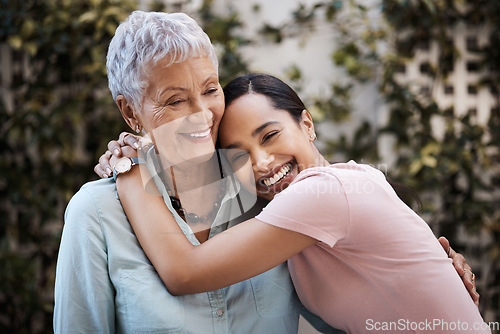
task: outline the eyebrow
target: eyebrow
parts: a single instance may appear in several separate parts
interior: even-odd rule
[[[255,137],[260,134],[263,130],[269,126],[274,124],[278,124],[280,122],[274,121],[269,121],[265,123],[258,127],[251,133],[252,137]],[[228,149],[238,148],[242,145],[241,144],[240,142],[236,142],[234,143],[229,145],[225,148]]]
[[[279,123],[276,121],[268,121],[257,128],[251,133],[252,137],[256,137],[258,135],[267,127],[271,125]]]
[[[187,91],[188,89],[184,87],[181,87],[174,86],[170,87],[167,87],[161,91],[160,95],[165,93],[167,91]],[[217,79],[217,75],[215,74],[211,74],[202,82],[202,86],[206,85],[210,80]]]

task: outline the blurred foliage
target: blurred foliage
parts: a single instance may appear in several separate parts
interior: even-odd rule
[[[367,1],[351,0],[319,0],[308,5],[299,4],[288,20],[277,25],[265,23],[260,30],[261,38],[277,43],[298,36],[305,44],[321,19],[335,32],[335,49],[331,56],[332,66],[344,68],[346,76],[330,84],[331,93],[324,97],[305,97],[316,120],[341,124],[351,120],[353,92],[357,85],[375,81],[389,109],[387,123],[379,127],[368,121],[361,122],[351,136],[342,136],[328,142],[325,153],[377,164],[381,158],[378,148],[382,136],[394,137],[397,160],[389,177],[416,189],[424,202],[424,212],[436,233],[446,235],[457,250],[466,254],[469,261],[480,263],[481,267],[474,267],[481,295],[481,309],[498,319],[500,304],[500,206],[499,183],[500,108],[492,110],[487,125],[480,124],[473,112],[458,115],[453,109],[441,110],[431,97],[419,94],[395,79],[403,66],[410,62],[418,47],[436,42],[440,51],[437,63],[425,65],[429,77],[436,82],[446,80],[460,54],[450,35],[450,27],[459,24],[473,25],[488,24],[491,29],[488,43],[478,46],[474,52],[480,59],[478,65],[483,71],[476,84],[477,89],[489,88],[498,103],[500,86],[500,2],[483,0],[382,0],[375,6],[384,14],[374,19]],[[12,57],[11,80],[3,82],[0,106],[0,216],[0,332],[52,333],[53,284],[63,213],[69,199],[84,182],[97,178],[91,170],[109,140],[127,129],[107,89],[105,57],[109,42],[117,26],[138,5],[134,0],[0,0],[0,56]],[[196,18],[211,38],[219,53],[221,84],[249,69],[240,54],[240,47],[257,42],[248,39],[241,33],[242,21],[237,11],[227,5],[223,15],[214,10],[215,0],[204,0],[199,7],[188,13]],[[285,73],[299,90],[303,84],[301,67],[291,65]],[[151,10],[178,11],[175,2],[151,1]],[[445,125],[444,133],[438,136],[432,124],[437,118]],[[458,231],[479,242],[465,242]],[[252,9],[258,13],[260,6],[255,4]],[[488,238],[477,239],[482,234]]]

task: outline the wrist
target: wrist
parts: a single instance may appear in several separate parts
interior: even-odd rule
[[[132,170],[135,165],[141,164],[145,164],[145,160],[141,158],[134,157],[132,158],[127,157],[123,157],[118,160],[116,164],[113,168],[113,178],[116,182],[118,175],[119,175],[127,173]]]

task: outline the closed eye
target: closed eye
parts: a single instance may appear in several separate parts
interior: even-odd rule
[[[165,106],[174,106],[182,103],[186,101],[185,99],[175,98],[174,99],[170,99],[165,102]]]
[[[218,91],[218,88],[212,88],[208,89],[207,91],[205,91],[204,95],[209,95],[214,93]]]
[[[185,101],[183,100],[175,100],[177,101],[169,102],[166,104],[169,106],[173,106],[181,103]]]
[[[278,133],[279,135],[279,131],[275,130],[277,131],[272,131],[263,136],[262,141],[262,143],[264,143],[276,136]]]

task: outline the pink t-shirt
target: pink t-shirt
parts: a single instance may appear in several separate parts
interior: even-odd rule
[[[443,249],[427,224],[400,200],[381,172],[369,166],[351,162],[308,169],[302,172],[286,190],[276,196],[256,218],[271,225],[299,232],[317,239],[318,243],[288,260],[290,272],[299,297],[307,308],[333,326],[350,333],[490,333],[479,312]]]

